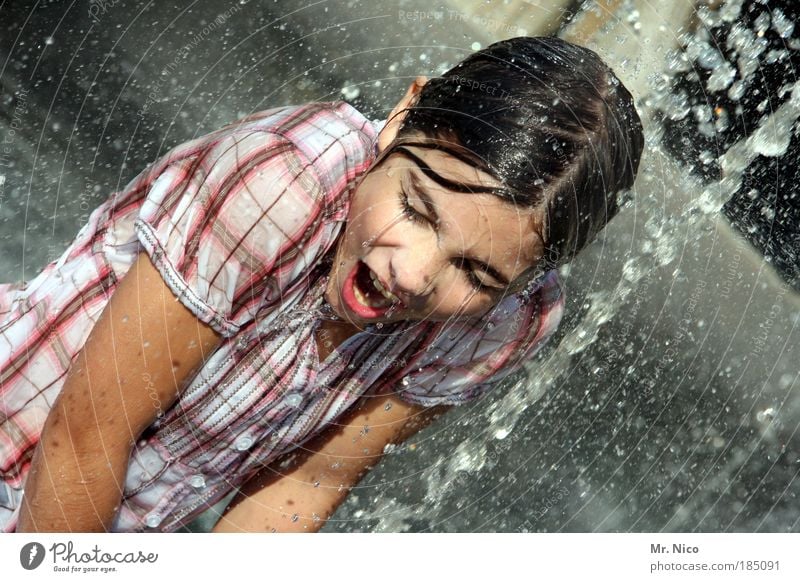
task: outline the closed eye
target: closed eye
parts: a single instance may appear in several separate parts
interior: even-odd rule
[[[416,223],[421,224],[426,224],[435,229],[435,224],[425,215],[416,210],[410,203],[409,198],[404,186],[401,183],[401,203],[404,214],[410,219]]]
[[[454,265],[462,271],[466,277],[470,285],[477,291],[481,291],[489,293],[497,293],[505,290],[505,287],[499,287],[491,285],[487,285],[478,275],[493,277],[491,270],[481,263],[468,259],[465,256],[454,260]],[[417,224],[426,225],[436,231],[438,237],[438,221],[433,220],[413,207],[405,188],[405,184],[401,180],[400,189],[401,194],[400,196],[403,213],[411,220]],[[423,199],[418,194],[416,198]]]
[[[504,290],[505,288],[486,284],[477,274],[489,275],[486,270],[476,267],[468,258],[455,259],[455,265],[464,272],[471,286],[477,291],[494,292],[499,292]]]

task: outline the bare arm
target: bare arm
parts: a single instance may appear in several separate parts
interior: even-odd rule
[[[390,443],[399,444],[427,425],[450,407],[443,406],[427,408],[411,404],[391,395],[382,395],[366,399],[362,406],[349,412],[337,427],[330,429],[303,445],[295,454],[287,468],[278,469],[277,463],[266,467],[244,485],[215,527],[214,532],[317,532],[344,500],[350,489],[382,458],[384,446]]]
[[[117,288],[72,366],[47,419],[28,474],[17,531],[107,531],[119,507],[131,450],[141,433],[175,402],[186,380],[219,344],[219,335],[199,320],[175,298],[145,253],[141,253]]]

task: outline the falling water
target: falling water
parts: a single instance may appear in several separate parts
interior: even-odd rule
[[[473,50],[505,37],[554,32],[599,51],[635,95],[647,132],[646,150],[634,192],[607,230],[561,274],[567,289],[567,313],[554,340],[509,383],[473,405],[456,408],[404,444],[387,448],[385,458],[353,491],[322,531],[798,531],[798,417],[796,331],[799,311],[791,266],[798,239],[757,237],[786,221],[766,200],[781,189],[775,176],[752,175],[764,159],[780,165],[792,155],[800,106],[800,89],[793,81],[771,89],[776,97],[760,110],[754,93],[765,90],[760,71],[800,53],[792,18],[773,1],[757,8],[768,16],[747,16],[750,3],[737,0],[693,14],[689,1],[655,3],[630,0],[589,1],[574,15],[568,2],[554,1],[546,12],[523,0],[493,3],[446,1],[440,10],[415,0],[401,3],[248,3],[246,13],[239,4],[198,3],[191,11],[169,6],[157,14],[110,2],[102,12],[67,7],[60,13],[3,7],[7,22],[27,23],[22,42],[7,33],[0,49],[6,133],[13,127],[15,157],[0,166],[0,262],[5,283],[31,277],[69,242],[88,212],[169,147],[253,111],[280,104],[346,99],[373,118],[385,118],[415,75],[437,76]],[[733,229],[728,218],[731,199],[744,199],[751,190],[760,219]],[[738,134],[742,114],[710,102],[716,94],[757,111]],[[696,73],[709,99],[699,101],[676,79]],[[739,57],[731,62],[724,53],[735,49]]]
[[[763,120],[756,130],[717,157],[722,171],[717,180],[707,181],[677,165],[662,146],[666,134],[657,119],[665,114],[679,119],[691,113],[685,95],[677,95],[670,81],[675,61],[691,62],[692,57],[714,71],[707,82],[707,91],[726,89],[735,76],[727,62],[706,43],[704,54],[696,49],[705,30],[699,28],[683,50],[672,50],[662,62],[663,69],[651,71],[649,87],[638,103],[648,129],[647,147],[633,201],[629,201],[601,245],[612,236],[626,235],[637,243],[628,247],[619,277],[585,293],[585,312],[561,338],[558,350],[531,363],[513,387],[479,411],[483,422],[471,423],[468,413],[454,413],[457,438],[447,439],[446,431],[431,430],[425,444],[445,433],[445,445],[429,444],[436,451],[452,447],[453,453],[439,456],[435,451],[417,464],[420,489],[412,494],[391,489],[375,498],[370,489],[343,517],[343,528],[358,530],[365,519],[378,531],[418,530],[453,531],[474,530],[527,531],[632,529],[716,530],[731,528],[749,529],[797,528],[797,510],[780,515],[743,515],[746,505],[761,495],[773,499],[768,487],[757,488],[728,510],[717,502],[726,495],[700,491],[697,485],[662,497],[662,477],[652,464],[639,478],[614,479],[639,462],[642,441],[662,428],[657,420],[644,423],[630,442],[606,447],[602,454],[624,459],[608,475],[595,471],[594,485],[582,476],[595,464],[590,455],[575,452],[586,432],[568,430],[574,447],[546,459],[551,440],[538,438],[530,423],[555,417],[566,424],[580,412],[580,392],[559,405],[554,398],[545,403],[557,412],[545,418],[541,397],[558,390],[583,355],[593,363],[615,345],[601,330],[611,321],[627,332],[624,308],[638,307],[654,271],[662,272],[693,244],[706,246],[722,208],[742,187],[742,175],[758,156],[780,157],[785,154],[800,111],[800,85],[790,87],[791,97]],[[749,410],[741,410],[745,418],[728,424],[734,435],[728,442],[712,424],[697,434],[692,450],[680,451],[669,442],[660,443],[640,456],[690,458],[707,443],[720,452],[714,463],[729,451],[733,453],[714,479],[708,479],[709,488],[729,481],[729,487],[742,487],[754,450],[765,445],[777,457],[787,452],[786,440],[796,437],[798,400],[792,390],[797,368],[784,365],[775,400],[783,410],[783,424],[775,422],[775,408],[767,407],[754,413],[760,434],[745,444],[738,429],[750,432]],[[755,282],[769,280],[777,306],[785,301],[786,327],[773,336],[781,344],[792,334],[799,319],[797,295],[787,290],[759,265]],[[713,293],[703,279],[693,282],[677,267],[672,274],[683,281],[690,306],[700,294]],[[787,504],[797,494],[795,456],[791,454],[782,461],[789,465],[788,482],[779,480],[779,489],[788,488]],[[708,385],[692,386],[680,378],[677,388],[664,378],[657,386],[672,392],[717,392]],[[742,50],[738,66],[745,75],[757,74],[759,52]],[[711,26],[737,15],[730,5],[717,13],[704,13],[704,25]],[[625,388],[611,391],[603,407],[627,408]],[[698,483],[712,471],[684,461],[684,467],[697,473],[687,481]],[[488,501],[509,483],[516,494],[502,494],[506,506]],[[595,256],[576,264],[588,269],[611,259]],[[700,513],[687,511],[681,500],[695,496]],[[679,369],[690,371],[698,354],[686,354]],[[633,504],[646,511],[626,518],[622,507]],[[625,376],[629,376],[639,360],[630,349]],[[507,450],[517,465],[498,472]],[[639,22],[638,13],[626,2],[627,22]],[[642,422],[635,405],[624,422]],[[607,490],[632,484],[623,495],[606,495]],[[694,317],[698,333],[714,322]],[[584,462],[564,475],[563,465],[577,460]],[[659,512],[649,500],[654,497],[668,508]],[[399,471],[409,455],[408,451],[392,469]],[[626,74],[624,61],[615,63],[624,80]],[[733,90],[739,91],[751,81],[746,76]],[[731,411],[730,393],[722,405],[724,412]],[[754,400],[771,392],[762,385]],[[583,365],[597,375],[603,366]],[[495,513],[480,510],[482,504],[496,507]],[[567,281],[577,267],[563,269]],[[671,339],[664,337],[656,339],[666,348]],[[672,474],[665,489],[679,482]],[[784,19],[780,34],[787,34],[789,26]],[[581,293],[575,284],[567,286],[574,293]],[[609,373],[609,381],[624,383]],[[760,306],[753,304],[751,311],[758,314]],[[600,403],[587,408],[597,412]],[[683,337],[680,326],[674,337]],[[619,425],[609,429],[616,436]],[[778,360],[765,363],[777,367]],[[524,479],[529,486],[515,484]],[[562,33],[569,38],[569,26]]]

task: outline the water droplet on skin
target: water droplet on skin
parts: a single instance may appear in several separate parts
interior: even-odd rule
[[[123,323],[127,323],[129,319],[130,318],[126,315],[124,316],[123,316],[121,320]]]
[[[384,408],[384,410],[388,411],[389,410],[392,408],[392,404],[391,403],[387,403]]]
[[[314,487],[319,487],[320,485],[320,481],[315,481],[313,484]]]
[[[292,523],[293,522],[297,522],[299,518],[299,515],[297,514],[293,514],[291,518]]]

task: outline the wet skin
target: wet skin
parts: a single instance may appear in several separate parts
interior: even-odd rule
[[[441,321],[480,317],[510,293],[506,285],[536,263],[542,251],[535,211],[516,207],[490,193],[460,193],[447,189],[430,178],[417,162],[421,160],[440,176],[458,183],[501,187],[498,181],[444,152],[408,145],[406,153],[396,151],[364,176],[354,191],[347,221],[339,240],[325,298],[354,334],[369,324],[402,321]],[[354,303],[354,285],[364,294],[376,315],[364,315],[370,309]],[[394,298],[393,303],[371,287],[370,277],[375,277]]]

